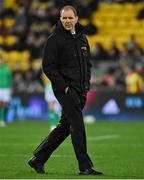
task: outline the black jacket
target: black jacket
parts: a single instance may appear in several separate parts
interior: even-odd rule
[[[60,22],[59,22],[55,28],[53,32],[48,38],[44,49],[43,60],[42,64],[43,70],[46,75],[50,80],[52,84],[53,90],[56,92],[64,92],[65,88],[68,86],[73,88],[77,91],[80,92],[85,93],[89,90],[90,84],[90,70],[91,66],[90,59],[90,52],[88,42],[83,32],[84,27],[77,23],[76,26],[76,35],[74,36],[68,31],[64,29]]]

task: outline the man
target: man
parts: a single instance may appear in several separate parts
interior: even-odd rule
[[[133,94],[139,93],[144,91],[144,84],[143,77],[136,71],[135,67],[131,66],[126,66],[124,69],[125,75],[126,73],[125,78],[125,83],[127,92]]]
[[[12,80],[12,73],[7,64],[5,63],[3,55],[3,53],[0,49],[0,127],[5,127],[5,123],[6,113],[8,106],[8,104],[11,98],[11,94]]]
[[[42,64],[44,72],[51,82],[54,93],[56,97],[60,103],[62,107],[62,116],[60,121],[58,125],[44,140],[37,148],[34,152],[34,156],[28,161],[29,165],[33,168],[39,173],[45,173],[44,169],[44,165],[51,155],[56,148],[71,134],[71,138],[74,149],[78,161],[79,171],[80,169],[79,175],[102,175],[103,173],[92,170],[93,164],[90,158],[87,153],[86,137],[84,123],[82,114],[82,110],[85,104],[86,98],[86,94],[89,89],[90,83],[90,70],[91,64],[89,61],[89,46],[86,38],[83,33],[83,28],[78,22],[78,18],[77,13],[74,7],[70,6],[64,6],[60,12],[60,21],[57,25],[53,33],[49,37],[46,43],[45,50],[44,48],[43,64]]]

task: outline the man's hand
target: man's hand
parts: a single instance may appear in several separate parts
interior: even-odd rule
[[[66,87],[65,90],[65,94],[67,94],[69,87]]]

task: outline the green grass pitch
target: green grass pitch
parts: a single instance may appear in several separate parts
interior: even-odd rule
[[[96,176],[78,176],[78,167],[77,163],[71,142],[70,137],[66,139],[64,143],[58,148],[47,162],[45,168],[48,174],[41,175],[37,174],[27,165],[27,161],[31,156],[32,152],[35,148],[42,140],[48,134],[49,128],[47,122],[29,121],[25,121],[20,123],[16,122],[12,124],[8,125],[4,128],[0,128],[0,179],[44,179],[102,179],[144,179],[144,122],[115,122],[109,121],[97,122],[91,125],[86,125],[88,147],[88,151],[93,161],[95,169],[103,172],[105,175],[100,177]]]

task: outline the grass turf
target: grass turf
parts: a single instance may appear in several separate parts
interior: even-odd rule
[[[80,179],[85,179],[83,178],[90,179],[98,178],[105,179],[140,179],[144,178],[144,122],[97,122],[91,125],[86,125],[88,147],[88,151],[92,159],[96,169],[100,171],[104,172],[104,176],[99,177],[97,176],[79,176],[77,163],[71,142],[69,138],[57,149],[48,161],[45,166],[45,168],[48,174],[41,175],[37,174],[27,165],[27,161],[31,156],[33,150],[42,140],[48,133],[49,130],[47,122],[38,122],[27,121],[20,123],[15,123],[11,124],[4,128],[0,128],[0,179],[7,179],[9,178],[14,179]]]

